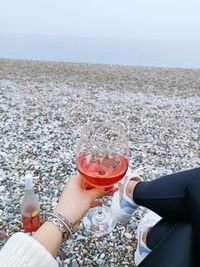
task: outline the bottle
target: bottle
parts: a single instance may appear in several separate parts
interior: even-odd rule
[[[34,232],[41,226],[42,222],[40,216],[40,206],[38,198],[34,192],[33,187],[33,183],[32,176],[31,174],[27,174],[25,177],[25,193],[24,197],[22,201],[22,220],[23,228],[25,232]]]

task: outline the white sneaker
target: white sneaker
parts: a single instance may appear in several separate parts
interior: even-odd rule
[[[127,185],[130,180],[141,181],[142,181],[138,174],[134,173],[132,173],[124,179],[124,183],[120,185],[119,184],[119,189],[118,191],[114,193],[112,200],[111,208],[116,217],[117,221],[121,223],[122,224],[127,224],[130,220],[133,214],[137,208],[138,206],[135,202],[126,195],[126,189]]]
[[[144,242],[142,238],[145,231],[153,227],[161,218],[161,217],[152,211],[150,211],[144,215],[139,224],[137,230],[137,239],[138,241],[137,246],[134,257],[135,265],[138,266],[151,251]]]

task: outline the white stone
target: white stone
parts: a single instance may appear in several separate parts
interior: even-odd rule
[[[128,253],[133,252],[133,247],[131,246],[127,246],[126,249],[127,247]]]
[[[125,233],[125,237],[129,239],[133,238],[132,237],[132,234],[128,233]]]
[[[0,218],[3,213],[3,210],[0,209]]]
[[[67,264],[70,264],[70,259],[66,259],[64,262]]]
[[[105,257],[105,253],[102,253],[100,257],[102,259],[106,258]]]
[[[5,186],[0,186],[0,192],[6,191],[5,190],[6,187]]]

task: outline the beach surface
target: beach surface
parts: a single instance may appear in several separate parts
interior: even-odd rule
[[[129,170],[137,170],[144,180],[152,180],[164,175],[200,166],[200,69],[175,69],[132,67],[109,65],[97,65],[49,62],[10,60],[0,59],[0,230],[5,231],[7,238],[16,232],[21,230],[21,203],[24,192],[23,181],[25,174],[30,172],[34,175],[35,191],[39,194],[42,214],[54,207],[65,182],[76,170],[75,160],[76,146],[82,130],[88,121],[100,119],[111,120],[124,128],[129,139],[130,155]],[[66,266],[71,266],[76,260],[80,266],[130,267],[134,265],[133,255],[137,244],[136,235],[136,230],[140,219],[147,210],[143,208],[139,208],[127,226],[117,225],[113,232],[104,237],[96,238],[88,233],[81,224],[72,239],[66,241],[63,245],[62,255]],[[108,199],[106,204],[110,205],[112,199]],[[0,247],[5,243],[6,239],[0,242]]]

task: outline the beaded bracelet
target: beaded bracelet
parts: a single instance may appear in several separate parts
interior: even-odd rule
[[[47,213],[47,220],[51,222],[53,222],[54,225],[57,226],[62,235],[63,239],[68,239],[72,234],[72,230],[73,228],[72,223],[61,214],[57,212],[53,211],[55,212],[51,212]]]

